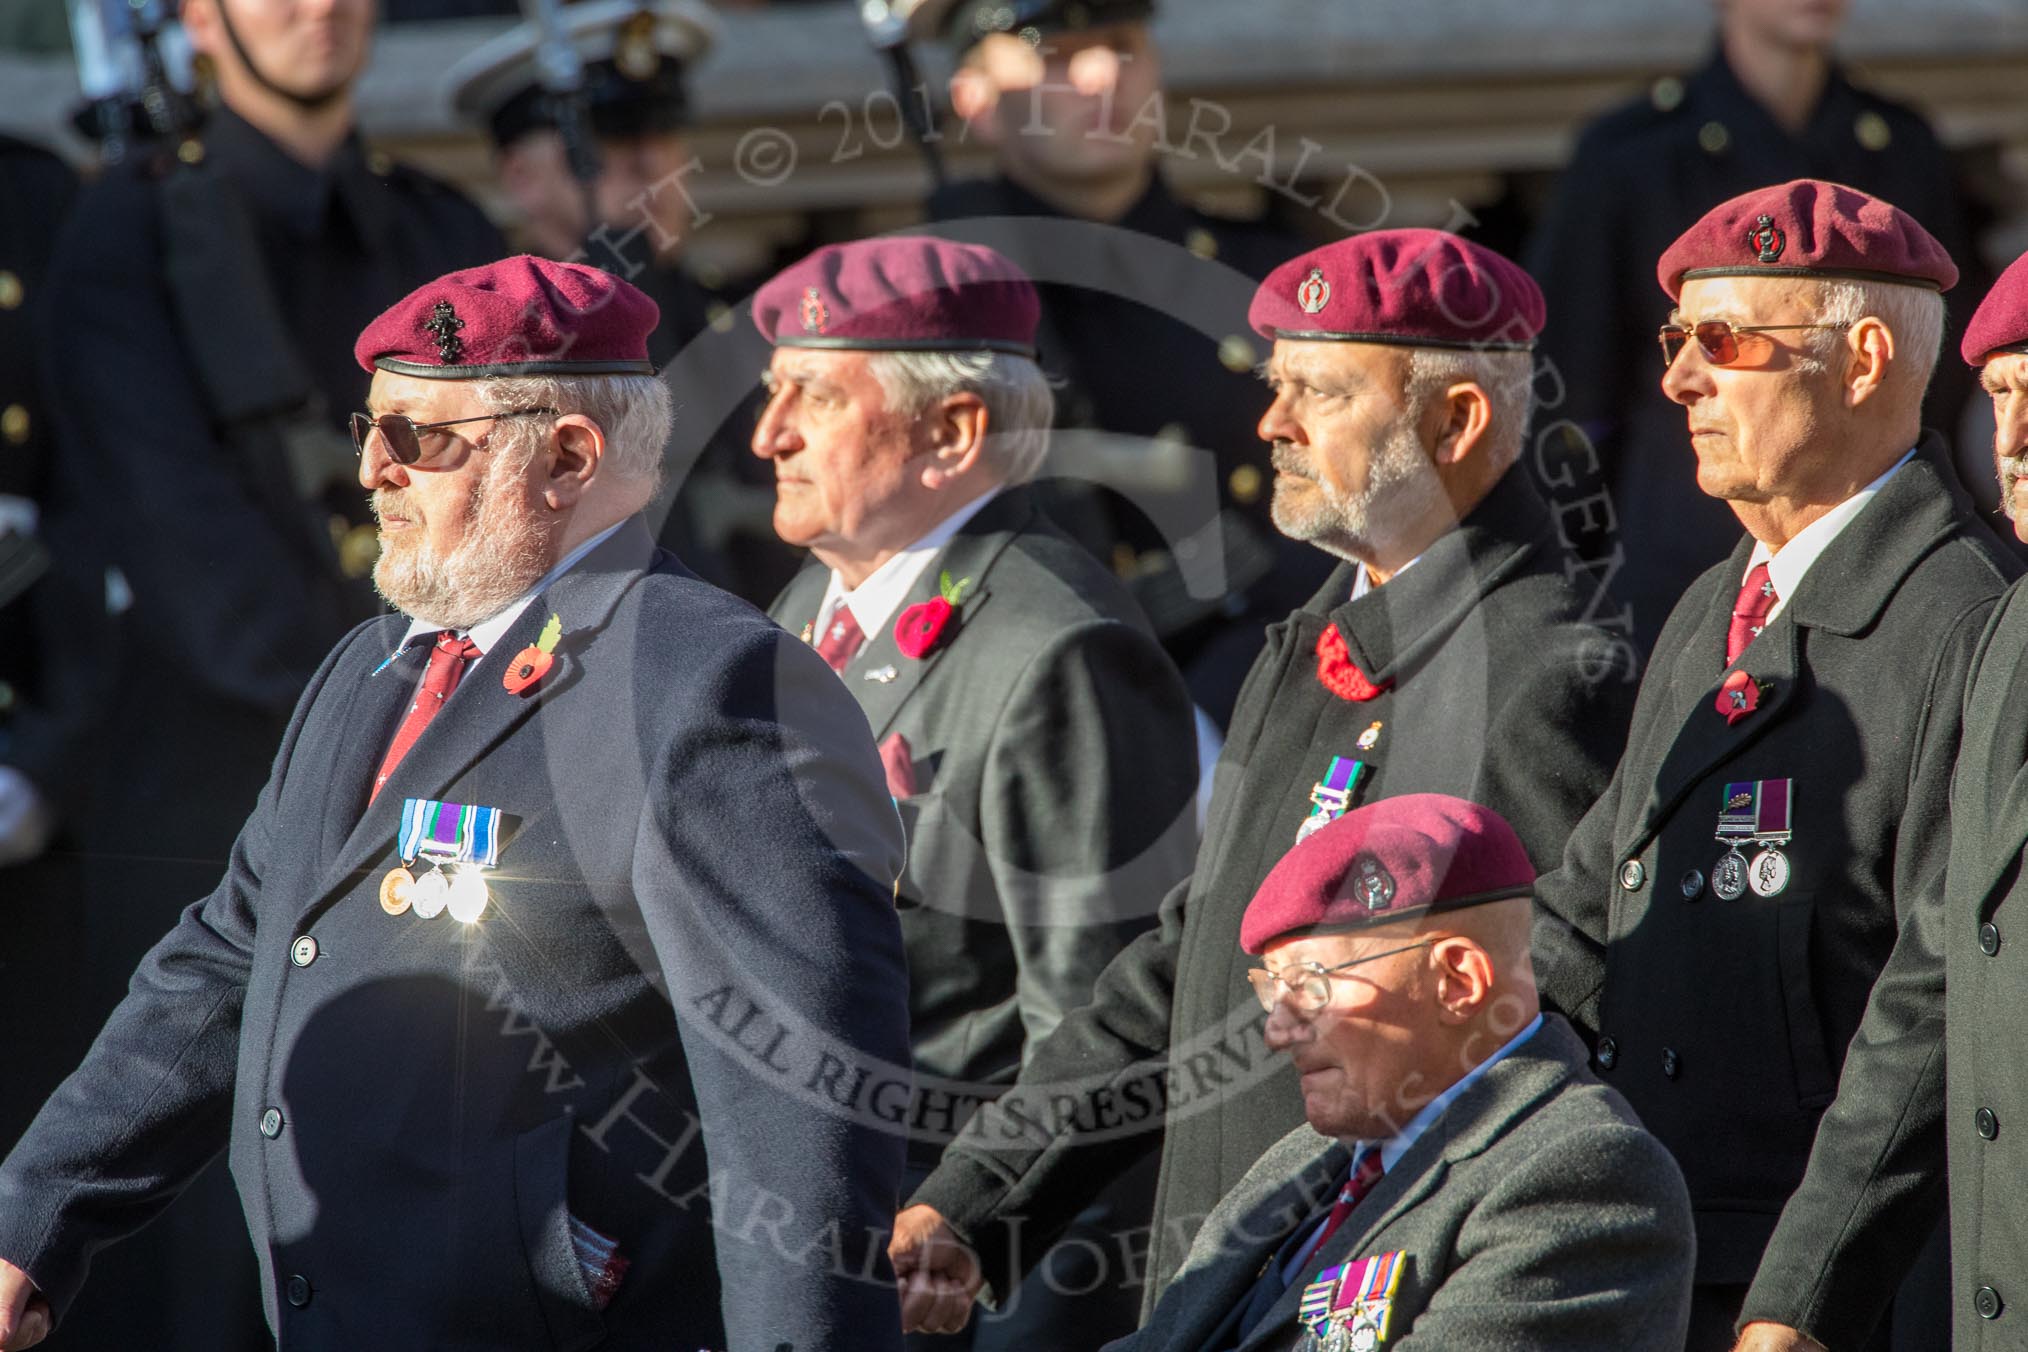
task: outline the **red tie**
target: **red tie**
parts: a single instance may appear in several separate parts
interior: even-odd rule
[[[1767,565],[1762,563],[1754,566],[1748,573],[1737,598],[1727,636],[1726,666],[1731,666],[1763,628],[1777,598]]]
[[[1309,1246],[1308,1252],[1313,1255],[1318,1252],[1383,1175],[1383,1167],[1379,1148],[1369,1147],[1359,1158],[1334,1203],[1321,1230]]]
[[[418,692],[396,733],[377,774],[369,801],[375,797],[456,687],[466,662],[481,655],[477,645],[446,630],[438,634]]]
[[[848,605],[841,604],[835,609],[831,623],[815,645],[815,650],[835,671],[842,672],[846,666],[865,642],[865,636]]]

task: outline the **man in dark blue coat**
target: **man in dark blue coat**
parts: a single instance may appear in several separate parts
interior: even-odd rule
[[[845,690],[807,648],[655,549],[639,513],[654,492],[671,406],[646,357],[655,305],[602,271],[522,257],[438,279],[373,321],[354,350],[373,377],[370,410],[352,422],[383,543],[374,583],[404,613],[355,627],[312,678],[222,880],[147,957],[97,1044],[0,1169],[0,1345],[31,1346],[65,1313],[97,1249],[141,1226],[226,1143],[259,1260],[268,1320],[285,1349],[897,1348],[900,1334],[879,1240],[901,1181],[902,1146],[864,1106],[907,1072],[906,982],[892,898],[902,841],[875,752]]]

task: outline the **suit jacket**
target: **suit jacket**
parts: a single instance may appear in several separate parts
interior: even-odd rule
[[[1308,1338],[1298,1315],[1303,1289],[1326,1268],[1391,1252],[1405,1255],[1383,1345],[1389,1349],[1595,1349],[1599,1352],[1678,1352],[1687,1327],[1693,1255],[1689,1202],[1679,1169],[1619,1096],[1586,1070],[1586,1048],[1562,1020],[1550,1014],[1543,1025],[1447,1107],[1304,1264],[1282,1295],[1244,1339],[1237,1338],[1238,1312],[1287,1239],[1311,1229],[1328,1208],[1351,1163],[1349,1148],[1302,1125],[1271,1147],[1210,1214],[1179,1273],[1140,1332],[1111,1346],[1111,1352],[1292,1352]]]
[[[1193,715],[1180,679],[1127,594],[1108,572],[1038,512],[1026,489],[1004,491],[965,524],[919,578],[904,606],[937,596],[940,574],[968,581],[957,627],[922,660],[902,655],[890,624],[871,636],[841,675],[879,742],[902,736],[913,756],[916,793],[900,802],[910,838],[899,903],[908,959],[923,1165],[931,1165],[973,1101],[1012,1082],[1025,1054],[1089,998],[1096,977],[1127,942],[1151,925],[1162,897],[1188,873],[1195,848],[1196,753]],[[830,573],[813,565],[782,594],[770,613],[793,632],[815,620]]]
[[[355,628],[310,682],[224,878],[147,957],[97,1044],[0,1169],[0,1254],[27,1270],[61,1313],[79,1289],[94,1249],[141,1226],[226,1143],[262,1268],[268,1316],[283,1349],[898,1348],[894,1299],[872,1236],[890,1221],[903,1165],[900,1139],[854,1101],[906,1076],[905,977],[890,895],[901,843],[872,748],[828,669],[751,608],[701,583],[654,546],[638,517],[543,592],[463,681],[369,807],[368,787],[421,672],[425,643],[380,669],[407,622],[394,616]],[[405,796],[501,807],[510,820],[486,913],[476,925],[384,914],[377,889],[392,866]],[[631,1267],[603,1310],[574,1262],[571,1217],[614,1239]],[[501,675],[553,614],[563,622],[555,667],[528,694],[505,691]]]
[[[2028,923],[2028,886],[2021,867],[2028,835],[2028,763],[2028,593],[2017,583],[1998,607],[1973,664],[1950,803],[1949,861],[1942,883],[1923,892],[1871,1000],[1846,1062],[1838,1098],[1823,1120],[1805,1179],[1788,1203],[1745,1306],[1748,1317],[1781,1320],[1838,1347],[1862,1335],[1945,1204],[1946,1176],[1951,1227],[1953,1342],[1959,1352],[1992,1352],[2021,1345],[2028,1264],[2028,1145],[2020,1128],[2028,1119],[2028,1081],[2019,1054],[2028,989],[2021,970]]]
[[[1312,810],[1312,791],[1339,755],[1365,763],[1351,806],[1403,793],[1442,791],[1490,805],[1513,823],[1539,869],[1558,859],[1569,831],[1606,783],[1622,743],[1634,689],[1613,638],[1587,621],[1545,506],[1518,466],[1459,525],[1384,586],[1352,601],[1353,567],[1342,567],[1305,607],[1269,629],[1265,649],[1248,677],[1216,773],[1212,802],[1193,877],[1166,900],[1160,926],[1123,951],[1101,978],[1092,1004],[1068,1017],[1023,1070],[1021,1082],[955,1144],[915,1198],[935,1205],[980,1251],[990,1273],[1034,1261],[1099,1182],[1114,1176],[1160,1142],[1163,1157],[1149,1259],[1149,1296],[1179,1266],[1195,1226],[1271,1144],[1304,1121],[1300,1090],[1284,1059],[1268,1056],[1238,937],[1243,910]],[[1317,642],[1334,625],[1365,672],[1389,688],[1370,701],[1341,700],[1317,680]]]
[[[1596,1065],[1682,1163],[1698,1218],[1700,1283],[1750,1282],[1784,1201],[1801,1180],[1820,1116],[1834,1096],[1845,1051],[1913,900],[1940,882],[1949,842],[1948,787],[1962,732],[1961,704],[1979,635],[2017,566],[1974,515],[1933,442],[1899,471],[1821,554],[1797,590],[1735,665],[1763,685],[1757,708],[1732,723],[1716,709],[1728,626],[1752,542],[1748,538],[1686,594],[1664,629],[1613,784],[1573,835],[1563,867],[1538,883],[1537,970],[1544,996],[1596,1040]],[[1726,848],[1713,838],[1729,783],[1791,780],[1790,881],[1774,895],[1719,899],[1708,880]]]

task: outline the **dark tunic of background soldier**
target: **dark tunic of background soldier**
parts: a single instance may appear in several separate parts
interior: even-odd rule
[[[264,780],[292,706],[329,646],[378,606],[366,580],[376,546],[344,421],[366,392],[349,344],[378,311],[422,280],[498,257],[505,247],[482,213],[451,189],[369,151],[352,128],[352,87],[368,60],[373,0],[289,7],[234,0],[186,0],[181,15],[193,46],[214,68],[220,102],[194,137],[154,153],[138,148],[81,193],[53,261],[39,325],[56,440],[49,529],[57,570],[93,591],[59,654],[87,672],[57,692],[80,702],[93,739],[66,749],[89,772],[75,829],[84,873],[81,916],[87,962],[72,976],[86,1009],[64,1050],[75,1057],[119,997],[140,956],[215,880]],[[242,1221],[222,1170],[214,1169],[136,1244],[111,1255],[57,1345],[84,1349],[142,1347],[228,1352],[263,1338],[251,1261],[233,1237]],[[54,1083],[17,1088],[22,1099],[43,1099]]]
[[[910,17],[914,31],[944,39],[963,53],[950,95],[968,136],[994,147],[995,176],[951,185],[927,204],[931,219],[1006,254],[1037,280],[1043,301],[1042,363],[1067,385],[1059,394],[1050,512],[1124,577],[1182,669],[1196,704],[1223,727],[1266,625],[1302,603],[1325,574],[1323,557],[1279,536],[1268,517],[1270,471],[1253,429],[1259,399],[1250,374],[1263,352],[1244,324],[1250,284],[1301,249],[1301,242],[1266,225],[1211,216],[1176,199],[1156,163],[1162,72],[1148,26],[1153,0],[929,0]],[[1204,315],[1207,294],[1230,301]],[[1081,488],[1094,480],[1110,485],[1105,495]],[[1106,228],[1065,234],[1077,222]]]
[[[1661,393],[1655,332],[1668,316],[1652,286],[1654,261],[1673,239],[1717,203],[1754,188],[1804,177],[1846,183],[1895,202],[1929,229],[1963,269],[1976,268],[1965,204],[1942,146],[1918,112],[1850,84],[1829,53],[1846,6],[1842,0],[1721,0],[1718,46],[1701,70],[1657,82],[1650,94],[1608,114],[1585,130],[1525,260],[1549,299],[1551,316],[1542,349],[1568,391],[1555,416],[1575,422],[1584,437],[1562,436],[1570,471],[1611,491],[1617,521],[1579,543],[1589,556],[1608,558],[1621,549],[1615,583],[1632,612],[1633,633],[1645,654],[1672,606],[1697,575],[1724,557],[1737,537],[1738,523],[1722,504],[1699,493],[1681,412]],[[1972,385],[1954,362],[1938,375],[1925,408],[1925,423],[1953,435]],[[1966,292],[1977,295],[1983,279],[1968,270]]]
[[[773,497],[769,475],[745,449],[759,405],[749,394],[768,353],[730,308],[750,287],[690,261],[685,247],[701,218],[686,181],[697,169],[684,133],[691,120],[687,75],[709,52],[721,29],[709,7],[692,0],[594,0],[561,8],[560,28],[580,66],[580,87],[569,107],[540,83],[541,30],[524,22],[475,50],[445,75],[454,108],[486,129],[495,148],[499,188],[516,215],[521,246],[543,257],[586,262],[626,279],[657,302],[662,318],[649,348],[674,397],[678,422],[669,450],[668,480],[675,495],[660,540],[708,579],[764,606],[795,573],[801,554],[782,545],[768,524]],[[596,175],[587,183],[574,173],[565,126],[572,120]]]
[[[38,387],[39,360],[31,325],[43,302],[49,256],[76,187],[75,175],[58,157],[17,140],[0,138],[0,309],[0,900],[0,1038],[34,1020],[66,1020],[78,934],[74,857],[58,830],[74,773],[45,689],[59,677],[37,636],[38,628],[59,623],[64,610],[78,603],[63,594],[72,581],[50,571],[42,533],[53,449],[48,412]],[[43,1090],[67,1072],[44,1041],[28,1038],[18,1073]],[[27,1094],[0,1094],[0,1150],[24,1130],[38,1100]]]

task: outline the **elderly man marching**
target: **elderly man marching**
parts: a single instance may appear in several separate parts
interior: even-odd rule
[[[1047,450],[1053,397],[1034,355],[1037,293],[1013,263],[990,249],[921,237],[891,237],[823,248],[764,285],[753,298],[754,321],[773,344],[768,401],[751,443],[777,474],[776,530],[816,557],[771,608],[779,622],[810,635],[871,724],[908,830],[908,865],[897,893],[909,968],[916,1094],[907,1114],[912,1184],[925,1176],[980,1103],[999,1094],[1067,1012],[1090,1002],[1094,981],[1127,942],[1151,926],[1164,895],[1188,873],[1195,846],[1196,756],[1191,707],[1180,678],[1121,583],[1040,513],[1026,485]],[[1132,1329],[1139,1295],[1079,1267],[1146,1219],[1153,1181],[1151,1169],[1094,1194],[1065,1244],[972,1339],[973,1347],[1074,1348]]]
[[[2028,595],[2018,584],[2009,591],[1983,638],[1970,682],[1960,754],[1952,783],[1950,856],[1944,880],[1917,899],[1911,928],[1876,985],[1802,1184],[1791,1198],[1748,1298],[1742,1352],[1775,1352],[1851,1345],[1853,1329],[1870,1321],[1942,1207],[1948,1181],[1952,1276],[1949,1301],[1951,1345],[1961,1352],[1994,1352],[2021,1346],[2028,1302],[2028,1151],[2028,1081],[2019,1052],[2028,981],[2022,970],[2028,896],[2020,865],[2028,824],[2019,790],[2028,753],[2022,682],[2028,671]],[[1960,351],[1992,398],[2001,504],[2019,537],[2028,541],[2028,256],[2005,270],[1969,323]]]
[[[1875,979],[1915,898],[1939,882],[1948,846],[1947,793],[1962,730],[1962,700],[1980,634],[2016,567],[1958,487],[1938,441],[1919,438],[1918,412],[1941,341],[1943,298],[1957,271],[1934,238],[1895,206],[1839,185],[1802,179],[1738,197],[1714,209],[1661,256],[1657,276],[1676,308],[1662,332],[1664,390],[1684,408],[1702,491],[1726,501],[1747,530],[1730,557],[1688,591],[1667,621],[1613,785],[1574,834],[1563,866],[1538,884],[1537,972],[1545,998],[1593,1038],[1595,1064],[1683,1164],[1698,1224],[1698,1281],[1688,1348],[1725,1349],[1778,1215],[1799,1181]],[[1866,1347],[1881,1301],[1840,1316],[1840,1349]],[[1864,1105],[1872,1088],[1848,1078],[1842,1094]]]
[[[1549,512],[1520,464],[1530,408],[1531,342],[1543,319],[1542,296],[1515,264],[1437,230],[1373,231],[1290,260],[1256,292],[1252,322],[1275,346],[1266,370],[1272,399],[1259,427],[1277,469],[1273,508],[1278,528],[1341,561],[1310,603],[1272,627],[1236,708],[1193,877],[1164,908],[1161,926],[1126,949],[1099,980],[1093,1003],[1071,1014],[1030,1058],[1016,1086],[952,1147],[897,1221],[896,1268],[909,1284],[905,1320],[926,1328],[958,1327],[987,1278],[1003,1293],[1008,1269],[1021,1270],[1098,1183],[1160,1149],[1161,1181],[1148,1245],[1120,1258],[1151,1295],[1178,1270],[1197,1224],[1264,1151],[1303,1121],[1296,1076],[1268,1054],[1237,936],[1245,903],[1285,850],[1352,808],[1399,794],[1438,791],[1485,803],[1506,817],[1539,867],[1558,860],[1569,831],[1606,782],[1622,741],[1633,685],[1610,637],[1585,620]]]
[[[148,956],[93,1049],[0,1168],[0,1345],[36,1343],[76,1295],[95,1250],[141,1226],[226,1144],[262,1269],[269,1322],[284,1348],[527,1351],[565,1346],[895,1349],[900,1337],[874,1234],[891,1215],[903,1160],[897,1140],[810,1087],[829,1065],[906,1083],[905,972],[890,898],[902,846],[871,742],[830,672],[804,647],[656,550],[639,512],[655,492],[671,407],[646,357],[654,304],[599,270],[520,257],[428,282],[370,324],[354,349],[373,385],[353,428],[384,544],[375,583],[402,614],[360,625],[331,653],[303,696],[224,878]]]

